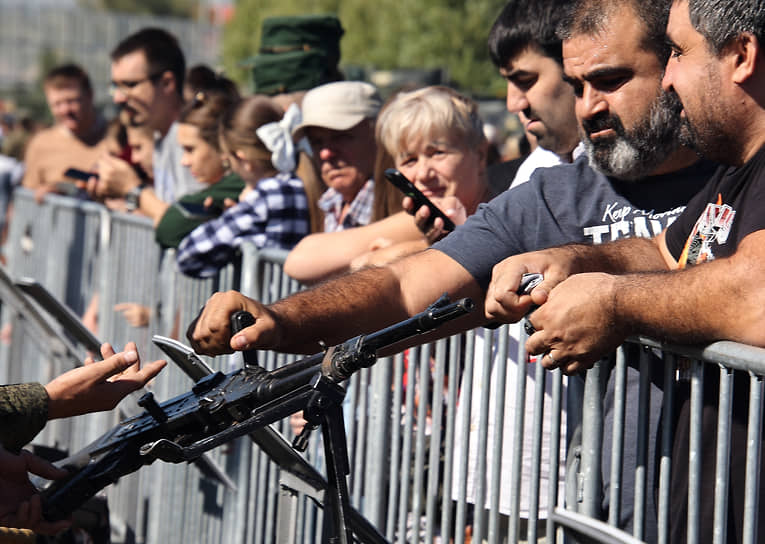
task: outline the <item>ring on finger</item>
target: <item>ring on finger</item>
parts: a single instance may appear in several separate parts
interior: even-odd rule
[[[523,326],[525,331],[528,336],[532,336],[536,331],[535,327],[531,324],[530,320],[528,318],[524,320]]]

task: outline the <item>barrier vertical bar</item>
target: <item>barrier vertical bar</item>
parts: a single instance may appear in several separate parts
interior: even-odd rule
[[[552,371],[552,401],[550,449],[550,473],[547,511],[546,534],[546,541],[555,544],[556,540],[555,536],[556,528],[553,514],[558,504],[559,498],[559,489],[560,444],[562,417],[562,374],[559,368]]]
[[[461,349],[460,342],[462,335],[455,335],[448,339],[449,354],[448,361],[448,383],[445,440],[446,448],[444,461],[445,465],[445,472],[443,485],[441,534],[446,538],[453,535],[452,526],[454,518],[453,498],[455,481],[454,475],[455,467],[455,451],[459,448],[466,448],[469,444],[455,444],[455,435],[456,419],[459,388],[462,374],[459,369],[462,358],[458,356]]]
[[[516,370],[516,393],[512,448],[512,452],[510,464],[510,475],[512,486],[510,495],[508,533],[508,540],[512,542],[518,540],[519,530],[520,488],[522,473],[522,467],[523,431],[525,423],[525,415],[527,364],[518,364]],[[518,348],[518,361],[529,361],[524,345],[525,333],[523,333]]]
[[[580,506],[580,512],[590,517],[598,519],[600,512],[600,495],[602,486],[601,469],[601,456],[603,441],[603,412],[602,408],[603,386],[601,375],[603,362],[599,360],[587,373],[585,383],[583,418],[582,425],[582,502]]]
[[[627,365],[624,345],[617,349],[616,356],[614,386],[614,394],[612,443],[610,466],[608,523],[618,528],[621,513],[622,471],[622,462],[624,447],[624,434],[626,391],[626,383]]]
[[[687,531],[689,542],[699,542],[699,511],[701,479],[702,432],[704,369],[702,363],[693,360],[691,370],[690,426],[689,449],[688,512]]]
[[[635,482],[633,505],[633,536],[644,541],[645,529],[646,507],[647,464],[654,461],[648,459],[648,441],[657,439],[653,436],[649,437],[649,422],[651,362],[645,349],[640,349],[640,369],[638,415],[638,423],[636,453]],[[621,349],[627,349],[624,345]]]
[[[535,382],[534,413],[531,433],[533,441],[532,446],[532,471],[529,484],[531,488],[529,502],[528,535],[527,540],[531,542],[537,542],[537,522],[539,518],[540,470],[540,464],[542,456],[542,434],[543,430],[544,406],[547,372],[540,363],[535,368],[536,375]]]
[[[439,485],[441,481],[441,456],[443,435],[442,430],[444,411],[444,388],[447,344],[446,340],[439,340],[435,345],[435,367],[433,371],[432,414],[431,419],[432,423],[428,464],[430,468],[427,480],[427,491],[425,495],[425,517],[426,521],[425,534],[425,541],[432,542],[436,533],[436,526],[435,519],[437,511]],[[451,492],[442,486],[442,493],[446,495]]]
[[[747,427],[746,480],[743,533],[743,542],[750,543],[756,542],[758,531],[758,504],[760,499],[758,495],[760,478],[761,443],[763,400],[763,378],[750,372],[750,385],[749,408]]]
[[[495,391],[494,408],[494,425],[495,431],[492,444],[488,444],[493,452],[492,458],[493,462],[489,470],[491,477],[489,484],[489,504],[488,541],[492,544],[499,541],[500,535],[499,513],[500,509],[502,462],[502,449],[504,437],[504,426],[505,404],[508,400],[505,396],[506,388],[506,377],[508,370],[508,344],[509,326],[502,326],[497,331],[497,345],[494,371],[490,372],[488,376],[484,377],[484,381],[493,381],[489,389]],[[512,368],[517,375],[518,369]],[[488,336],[488,329],[483,333]],[[525,363],[519,362],[516,367]],[[477,506],[481,504],[477,499]]]
[[[733,380],[733,372],[720,365],[720,384],[718,414],[718,423],[715,472],[715,498],[713,540],[713,544],[723,544],[727,537],[728,500],[729,478],[729,470],[732,406]]]
[[[458,468],[457,480],[459,484],[457,496],[457,506],[455,518],[455,544],[464,544],[465,536],[465,528],[467,524],[466,483],[468,467],[468,455],[470,444],[471,399],[473,388],[473,371],[475,362],[473,356],[475,345],[475,331],[471,331],[466,334],[465,351],[466,355],[463,373],[463,393],[462,397],[465,401],[461,419],[458,423],[460,431],[466,442],[464,446],[465,453]]]
[[[670,486],[672,463],[674,407],[675,391],[675,377],[677,370],[676,357],[671,354],[665,354],[664,361],[664,370],[662,408],[662,431],[660,440],[659,483],[657,507],[658,544],[667,544],[669,540],[670,492]]]

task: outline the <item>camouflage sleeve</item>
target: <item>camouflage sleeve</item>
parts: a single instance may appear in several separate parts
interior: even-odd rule
[[[0,442],[7,450],[18,453],[22,447],[32,440],[37,433],[44,427],[48,416],[48,396],[44,387],[38,383],[29,383],[0,386]]]

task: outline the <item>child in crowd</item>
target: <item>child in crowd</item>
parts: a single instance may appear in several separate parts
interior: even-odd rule
[[[236,200],[244,187],[244,182],[239,175],[231,171],[229,161],[221,147],[218,132],[220,121],[227,111],[236,106],[239,100],[238,94],[224,91],[200,91],[184,108],[179,119],[178,132],[178,139],[183,151],[181,162],[185,167],[189,168],[193,176],[207,187],[201,191],[186,195],[165,209],[156,226],[155,237],[158,243],[164,248],[176,248],[184,237],[201,224],[222,215],[227,200]]]
[[[310,231],[308,204],[302,181],[295,174],[297,152],[291,138],[291,129],[300,122],[300,109],[294,104],[285,113],[265,96],[254,96],[244,100],[236,107],[223,116],[220,128],[221,145],[231,164],[232,169],[244,179],[246,185],[237,205],[228,209],[218,218],[197,227],[179,244],[177,262],[180,270],[189,276],[204,277],[212,275],[234,258],[240,246],[245,242],[251,242],[260,248],[273,248],[290,249]]]

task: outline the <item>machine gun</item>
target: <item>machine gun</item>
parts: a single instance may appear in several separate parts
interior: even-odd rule
[[[353,516],[349,509],[345,477],[349,472],[340,404],[345,393],[339,384],[360,369],[375,364],[378,350],[434,329],[473,310],[474,306],[470,298],[451,303],[445,294],[426,310],[406,320],[374,333],[358,336],[328,350],[267,372],[256,364],[254,352],[245,352],[243,368],[227,374],[200,372],[191,391],[159,404],[149,392],[138,401],[145,413],[127,419],[76,454],[58,463],[71,471],[71,475],[53,482],[42,491],[44,516],[50,521],[67,517],[74,509],[106,486],[158,459],[175,463],[193,461],[209,450],[247,434],[257,442],[273,446],[273,436],[263,433],[269,424],[302,410],[310,424],[322,426],[327,457],[326,508],[332,511],[329,530],[335,532],[337,542],[349,542],[351,531],[348,522]],[[249,313],[240,312],[232,317],[232,329],[237,330],[255,321]]]

